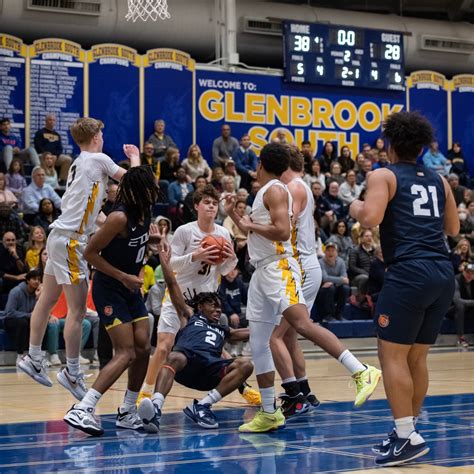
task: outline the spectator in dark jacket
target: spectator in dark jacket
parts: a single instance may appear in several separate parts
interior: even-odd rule
[[[19,284],[24,280],[27,268],[24,259],[23,247],[17,244],[17,240],[13,232],[6,232],[3,236],[2,243],[0,246],[0,273],[1,293],[8,294],[10,290]]]
[[[156,157],[160,157],[164,156],[168,148],[172,147],[176,148],[176,144],[170,135],[165,134],[165,129],[166,125],[165,121],[161,119],[157,119],[154,123],[154,134],[150,135],[147,141],[153,145],[154,149],[154,153]]]
[[[248,189],[252,179],[256,179],[256,170],[258,158],[255,153],[250,147],[251,144],[250,137],[248,134],[241,136],[240,146],[233,151],[232,158],[235,163],[237,171],[242,176],[241,186]]]
[[[365,295],[367,292],[367,285],[369,277],[370,266],[375,257],[374,254],[374,250],[373,235],[371,230],[365,229],[361,236],[361,244],[354,249],[351,250],[349,256],[349,276],[351,280],[351,285],[358,287],[359,294]]]
[[[453,300],[455,308],[454,318],[456,327],[457,339],[457,345],[463,348],[467,349],[469,344],[464,334],[464,323],[466,315],[473,316],[474,314],[474,263],[469,263],[461,273],[455,276],[455,292]]]
[[[30,316],[36,303],[36,291],[41,283],[41,272],[36,269],[32,269],[26,275],[26,280],[11,290],[9,294],[5,310],[6,315],[4,323],[7,334],[14,340],[15,348],[17,352],[17,361],[24,352],[28,350],[29,344]]]
[[[371,297],[375,303],[381,290],[384,282],[385,273],[386,267],[383,258],[382,250],[380,246],[375,248],[374,253],[375,258],[371,262],[369,273],[368,288],[368,293]]]
[[[334,181],[329,183],[327,191],[326,199],[335,215],[338,220],[343,219],[346,215],[347,212],[343,202],[338,196],[339,190],[339,184]]]
[[[19,243],[23,243],[26,236],[25,232],[24,225],[18,215],[14,211],[11,207],[9,203],[3,202],[5,203],[0,203],[0,238],[1,240],[6,232],[13,232],[16,238]]]

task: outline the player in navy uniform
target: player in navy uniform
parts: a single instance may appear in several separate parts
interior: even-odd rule
[[[376,464],[386,467],[401,464],[426,454],[429,450],[422,436],[415,429],[415,424],[428,388],[427,354],[430,347],[435,341],[443,319],[452,301],[454,290],[454,274],[450,263],[444,234],[457,235],[459,231],[459,220],[454,198],[446,180],[426,167],[416,164],[416,159],[433,140],[433,131],[429,122],[420,113],[400,112],[390,115],[384,125],[384,137],[390,142],[389,155],[392,165],[375,171],[369,175],[365,202],[357,200],[351,204],[350,213],[364,227],[380,226],[381,245],[387,269],[383,287],[376,304],[375,321],[378,338],[378,351],[385,389],[395,422],[395,428],[382,443],[372,448],[377,455]]]
[[[149,325],[147,313],[140,290],[143,282],[139,276],[148,240],[161,243],[161,235],[157,226],[150,225],[151,207],[157,200],[159,192],[150,168],[145,165],[129,169],[120,182],[114,208],[101,227],[88,243],[84,255],[88,262],[96,268],[93,283],[92,295],[99,317],[109,333],[114,349],[114,357],[100,372],[97,379],[81,401],[70,409],[64,417],[65,422],[73,427],[95,436],[100,436],[104,432],[94,415],[96,405],[101,397],[128,367],[128,385],[123,404],[118,410],[116,427],[135,429],[142,427],[136,411],[136,400],[147,369],[150,351],[149,336]]]
[[[145,430],[152,433],[158,432],[162,409],[165,398],[171,389],[174,380],[189,388],[203,391],[210,390],[208,394],[199,402],[195,399],[192,404],[184,409],[185,415],[201,427],[211,429],[219,427],[211,407],[246,381],[253,371],[253,365],[249,359],[222,359],[223,346],[226,340],[234,342],[249,340],[249,328],[233,329],[219,325],[221,310],[220,300],[217,293],[201,292],[194,299],[194,311],[186,302],[169,263],[169,255],[162,248],[160,256],[163,274],[172,302],[180,318],[189,319],[188,324],[177,333],[176,342],[165,363],[160,370],[152,399],[143,398],[139,405],[138,412]]]

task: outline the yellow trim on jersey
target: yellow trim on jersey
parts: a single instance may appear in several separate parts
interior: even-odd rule
[[[298,294],[296,288],[296,283],[292,274],[289,264],[288,259],[285,258],[278,261],[278,268],[282,270],[282,281],[286,282],[285,289],[285,293],[288,297],[290,306],[298,304],[299,302]]]
[[[143,320],[148,320],[149,318],[147,314],[146,316],[142,316],[134,319],[133,318],[132,323],[136,323]]]
[[[301,258],[299,252],[297,248],[297,233],[298,231],[296,225],[292,226],[291,233],[291,243],[293,252],[293,256],[296,260],[299,265],[301,272],[301,284],[302,286],[305,280],[305,272],[302,265]]]
[[[122,324],[124,323],[120,320],[121,319],[115,318],[113,322],[109,325],[107,325],[105,326],[106,330],[109,330],[113,328]]]
[[[80,234],[84,234],[84,230],[88,223],[90,217],[93,213],[95,205],[99,192],[99,183],[95,182],[92,187],[91,194],[89,195],[86,207],[81,223],[80,228],[78,232]]]
[[[277,255],[281,255],[285,254],[285,250],[283,245],[282,242],[276,241],[274,241],[276,251]]]
[[[78,255],[76,249],[80,243],[77,240],[71,239],[67,245],[67,253],[68,257],[67,260],[69,272],[69,277],[72,284],[76,284],[80,283],[80,271]]]

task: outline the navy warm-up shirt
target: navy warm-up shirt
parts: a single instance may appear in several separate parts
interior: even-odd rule
[[[395,174],[397,183],[397,189],[393,198],[388,204],[383,221],[380,226],[380,234],[383,256],[386,264],[409,259],[439,259],[448,258],[448,252],[444,236],[444,212],[446,199],[444,186],[441,178],[438,174],[422,165],[400,162],[391,165],[387,168]]]

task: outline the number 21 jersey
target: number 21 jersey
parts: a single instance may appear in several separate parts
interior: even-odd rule
[[[444,185],[441,177],[433,171],[421,165],[401,162],[390,165],[388,169],[395,174],[397,185],[396,193],[388,204],[383,221],[380,226],[381,243],[384,260],[386,264],[409,259],[448,259],[448,252],[444,236],[444,212],[446,199]]]

